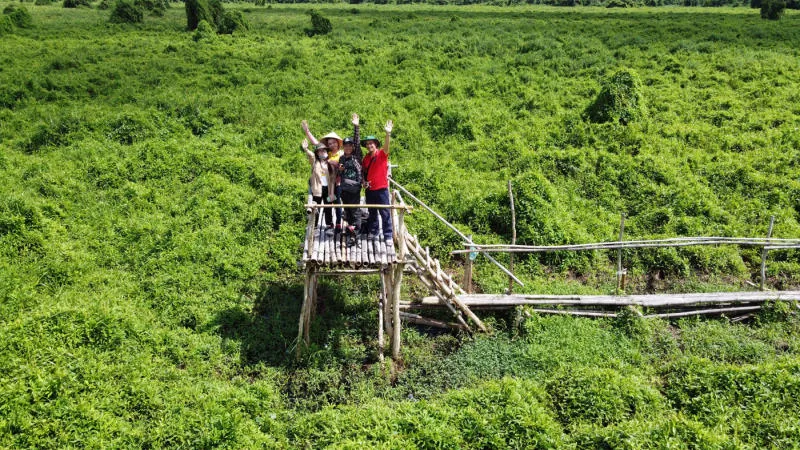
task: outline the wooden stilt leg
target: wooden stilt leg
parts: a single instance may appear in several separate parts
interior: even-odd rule
[[[391,300],[393,280],[392,279],[392,273],[389,268],[385,268],[381,271],[382,287],[382,291],[384,300],[383,305],[383,311],[384,327],[386,332],[389,336],[393,335]]]
[[[393,292],[391,297],[392,303],[393,331],[392,332],[392,357],[396,362],[400,356],[400,345],[401,341],[400,336],[401,329],[400,312],[400,306],[401,288],[403,273],[403,264],[396,264],[394,267],[393,286],[392,284]]]
[[[380,362],[384,362],[384,349],[385,345],[384,330],[384,322],[383,311],[385,300],[382,292],[379,296],[378,321],[378,359]]]

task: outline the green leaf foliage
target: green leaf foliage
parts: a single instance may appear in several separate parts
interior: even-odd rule
[[[772,303],[748,320],[656,320],[627,311],[612,320],[480,311],[493,334],[468,336],[411,326],[402,328],[402,360],[377,362],[378,276],[322,278],[307,353],[294,360],[304,278],[297,265],[305,228],[309,165],[298,146],[304,136],[298,122],[307,118],[314,133],[351,133],[350,113],[360,113],[362,134],[379,134],[387,118],[395,121],[391,145],[393,177],[479,243],[510,243],[512,234],[509,180],[515,199],[517,242],[533,245],[615,240],[625,212],[625,240],[686,236],[765,236],[771,215],[775,215],[774,238],[800,237],[800,87],[796,67],[799,15],[788,8],[780,22],[762,21],[751,8],[631,8],[456,5],[316,5],[337,31],[308,38],[308,5],[225,3],[224,13],[239,13],[250,25],[247,33],[217,34],[219,7],[187,34],[185,9],[172,7],[132,27],[108,24],[109,11],[87,8],[64,10],[59,3],[28,8],[35,27],[22,29],[1,13],[6,29],[0,48],[0,448],[771,448],[793,448],[800,439],[800,322],[793,303]],[[718,247],[624,250],[621,257],[629,276],[626,293],[740,290],[760,281],[761,248]],[[542,294],[609,294],[615,290],[616,251],[515,256],[514,271],[526,284],[514,292]],[[609,122],[594,122],[583,115],[607,81],[622,70],[638,75],[637,90],[648,106],[634,121],[615,108]],[[417,207],[406,224],[460,282],[464,261],[448,251],[463,248],[462,239]],[[765,284],[772,289],[798,289],[800,251],[770,250]],[[474,289],[497,294],[508,288],[508,277],[480,257],[474,263]],[[428,295],[426,288],[406,274],[402,298]],[[429,312],[442,320],[453,320],[449,313]]]
[[[7,16],[10,19],[14,26],[21,28],[29,28],[33,27],[33,21],[32,17],[28,11],[24,6],[11,4],[3,8],[3,15]]]
[[[613,122],[625,125],[633,121],[640,119],[645,116],[646,112],[641,82],[637,74],[629,69],[622,69],[614,74],[602,85],[601,90],[594,102],[586,109],[585,113],[591,121],[596,123]]]
[[[128,0],[117,0],[111,13],[110,20],[113,23],[139,23],[143,21],[144,17],[144,9],[136,4],[134,1]]]

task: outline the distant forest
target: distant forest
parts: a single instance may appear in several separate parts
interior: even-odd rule
[[[626,7],[649,6],[677,6],[700,7],[724,7],[722,6],[760,8],[763,0],[255,0],[259,4],[280,3],[341,3],[360,4],[364,3],[383,4],[428,4],[451,5],[463,5],[482,4],[500,6],[527,5],[574,6]],[[800,9],[800,0],[776,0],[785,3],[786,9]]]

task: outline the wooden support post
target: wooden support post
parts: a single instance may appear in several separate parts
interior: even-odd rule
[[[381,271],[381,294],[383,299],[383,303],[382,307],[383,311],[383,325],[386,333],[391,336],[393,333],[393,329],[391,321],[392,317],[390,296],[392,283],[392,272],[387,268],[383,268]]]
[[[511,180],[508,180],[508,191],[509,195],[511,212],[512,228],[512,245],[516,245],[516,229],[515,208]],[[514,255],[512,252],[510,255],[509,271],[513,274],[509,276],[509,284],[508,293],[513,295],[514,280],[513,276],[514,270]]]
[[[766,260],[768,251],[765,246],[762,251],[761,271],[760,290],[765,290],[766,270]],[[773,229],[775,216],[773,214],[770,219],[770,223],[767,235],[767,239],[771,238],[772,233]]]
[[[385,299],[382,291],[379,296],[378,321],[378,360],[382,363],[384,360],[384,347],[385,343],[384,332],[384,309]],[[383,281],[383,277],[381,274],[381,278]]]
[[[616,275],[617,279],[617,285],[615,291],[615,295],[619,295],[620,289],[625,287],[622,286],[623,281],[622,256],[622,249],[620,248],[617,253],[617,271]],[[622,213],[621,216],[619,238],[620,243],[623,239],[624,233],[625,213]]]
[[[393,332],[392,337],[392,357],[395,361],[399,359],[400,355],[401,333],[400,308],[400,303],[404,264],[406,252],[404,215],[404,210],[398,210],[397,215],[398,221],[394,224],[397,231],[396,235],[397,237],[399,262],[394,265],[392,301]]]

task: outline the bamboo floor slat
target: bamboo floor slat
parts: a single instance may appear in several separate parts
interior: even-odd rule
[[[348,233],[337,233],[333,235],[328,235],[324,226],[315,228],[308,236],[313,236],[313,243],[305,242],[303,259],[304,263],[313,263],[321,267],[375,268],[393,264],[397,262],[397,252],[392,239],[384,240],[380,233],[378,238],[371,240],[364,234],[356,236],[354,243],[350,246]]]

